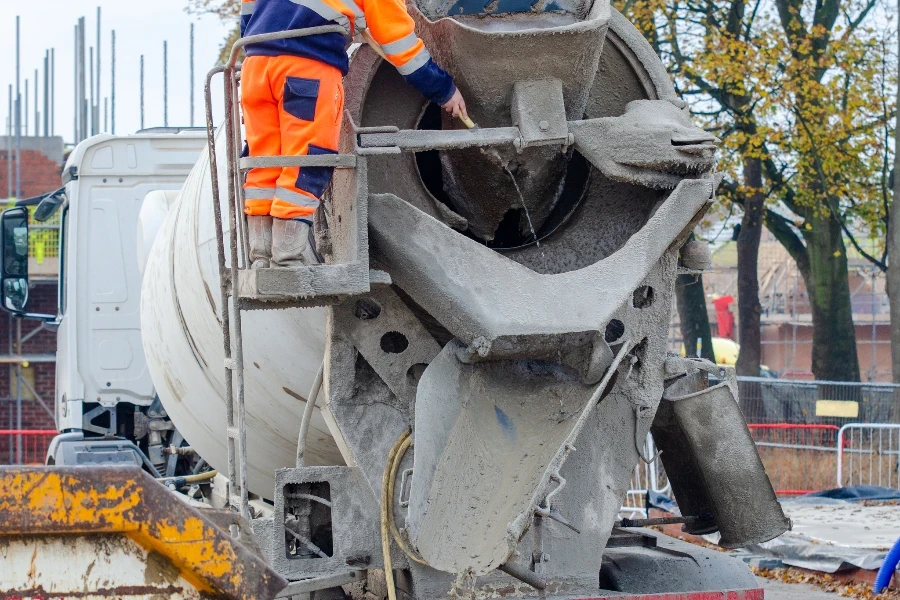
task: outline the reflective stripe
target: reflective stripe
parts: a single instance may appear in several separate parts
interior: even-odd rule
[[[313,11],[326,20],[334,21],[349,31],[350,29],[350,22],[347,16],[333,8],[321,0],[290,0],[291,2],[307,8]]]
[[[339,0],[341,4],[350,10],[354,16],[354,26],[357,31],[361,31],[367,28],[366,20],[364,12],[357,6],[354,0]]]
[[[285,201],[289,202],[295,205],[300,206],[315,208],[319,206],[319,200],[299,192],[293,191],[279,186],[275,191],[276,198]]]
[[[389,55],[398,54],[414,47],[418,41],[418,38],[414,32],[411,33],[396,41],[381,45],[383,52]]]
[[[247,200],[266,200],[274,198],[275,188],[246,187],[248,188],[244,188],[244,198]]]
[[[245,1],[241,3],[241,15],[244,16],[251,15],[255,10],[257,2],[255,1]]]
[[[431,57],[427,49],[423,47],[423,49],[404,65],[397,67],[398,72],[403,76],[410,75],[423,66],[431,59]]]

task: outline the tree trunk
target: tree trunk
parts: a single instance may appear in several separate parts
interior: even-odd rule
[[[895,133],[894,179],[893,201],[889,213],[887,243],[888,247],[887,288],[890,305],[890,319],[892,371],[892,375],[894,383],[900,383],[900,150],[900,110],[897,110]],[[896,107],[900,107],[900,87],[898,87]],[[897,8],[900,9],[900,1]]]
[[[702,275],[678,275],[676,282],[676,302],[679,315],[680,327],[685,350],[687,356],[696,356],[697,339],[702,339],[702,347],[701,356],[710,360],[716,362],[712,344],[712,338],[705,297]]]
[[[890,339],[892,374],[894,383],[900,383],[900,200],[900,159],[900,152],[897,152],[895,158],[894,198],[889,212],[888,241],[887,288],[890,305]],[[898,121],[900,121],[900,112],[898,112]],[[898,129],[898,137],[900,137],[900,129]]]
[[[826,214],[812,217],[808,222],[812,228],[804,231],[809,259],[808,293],[812,312],[813,330],[812,370],[815,377],[820,380],[860,381],[860,374],[849,287],[847,258],[840,225],[837,220]]]
[[[749,158],[744,160],[744,184],[753,191],[744,201],[744,214],[737,242],[738,298],[738,328],[740,351],[737,361],[736,367],[737,375],[760,376],[761,348],[760,326],[761,306],[759,301],[758,258],[762,227],[765,198],[762,181],[762,165],[760,159]]]

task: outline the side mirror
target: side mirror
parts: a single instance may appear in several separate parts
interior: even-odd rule
[[[65,186],[41,197],[34,214],[34,220],[38,222],[44,222],[48,220],[57,213],[60,208],[68,202]]]
[[[24,314],[28,298],[28,211],[23,208],[12,208],[3,212],[0,216],[0,296],[2,300],[4,309],[15,314]]]
[[[26,309],[29,296],[29,217],[27,208],[16,207],[5,210],[0,215],[0,292],[1,308],[19,317],[36,319],[49,323],[57,323],[57,315],[27,313]]]

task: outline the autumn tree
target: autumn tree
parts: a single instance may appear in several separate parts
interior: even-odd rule
[[[738,372],[757,375],[760,361],[760,317],[757,260],[761,229],[766,226],[793,257],[806,284],[813,320],[813,373],[820,379],[859,380],[859,369],[849,290],[846,239],[873,263],[883,266],[887,256],[866,251],[855,237],[859,231],[883,241],[888,211],[887,169],[890,162],[888,92],[896,84],[887,43],[894,33],[878,0],[623,0],[619,8],[644,32],[673,73],[679,93],[691,102],[694,114],[723,139],[721,166],[725,179],[720,190],[723,204],[735,203],[744,209],[738,244],[738,283],[741,353]]]
[[[240,0],[188,0],[186,11],[191,14],[214,14],[224,21],[233,23],[234,26],[229,35],[224,41],[219,54],[218,61],[220,64],[225,62],[232,46],[240,36],[239,22],[241,5]]]

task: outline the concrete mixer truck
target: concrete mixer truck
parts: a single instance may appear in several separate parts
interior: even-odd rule
[[[15,208],[6,210],[4,225],[7,235],[20,235],[18,247],[11,241],[5,254],[7,295],[1,308],[19,317],[43,320],[57,330],[56,423],[61,434],[51,442],[46,463],[63,465],[131,463],[144,466],[157,476],[174,475],[181,455],[166,453],[168,448],[182,446],[184,442],[155,393],[141,345],[139,310],[141,267],[152,240],[136,240],[139,211],[149,193],[147,220],[152,219],[161,206],[181,187],[207,141],[202,130],[158,128],[127,136],[97,135],[78,145],[70,154],[63,170],[63,187],[44,196],[20,201]],[[34,314],[28,300],[28,245],[20,245],[29,220],[28,206],[33,208],[31,220],[41,223],[57,213],[60,217],[60,268],[58,304],[55,314]]]
[[[634,27],[605,0],[479,3],[418,0],[410,9],[435,60],[453,74],[479,127],[467,130],[426,102],[369,46],[357,48],[344,81],[346,108],[339,155],[242,158],[238,100],[240,40],[227,63],[209,74],[207,106],[216,74],[224,73],[225,116],[217,130],[209,113],[208,142],[176,198],[145,203],[141,213],[168,212],[161,226],[141,217],[138,239],[154,239],[144,267],[140,314],[143,351],[156,393],[175,426],[210,465],[228,474],[225,502],[243,518],[197,532],[216,560],[191,562],[173,549],[167,555],[189,580],[238,598],[310,593],[316,597],[613,597],[675,593],[681,598],[762,598],[748,567],[726,555],[674,540],[617,518],[636,463],[658,458],[644,454],[644,439],[652,433],[682,514],[674,519],[687,533],[717,535],[720,547],[735,548],[772,539],[789,528],[739,410],[733,370],[665,352],[677,274],[702,272],[709,256],[688,237],[716,193],[715,138],[693,126],[659,59]],[[241,186],[243,173],[256,166],[334,167],[334,180],[313,227],[322,265],[250,270]],[[189,530],[183,521],[141,528],[154,540]],[[6,304],[15,301],[15,273],[2,273]],[[262,511],[249,506],[250,497],[261,498]]]

